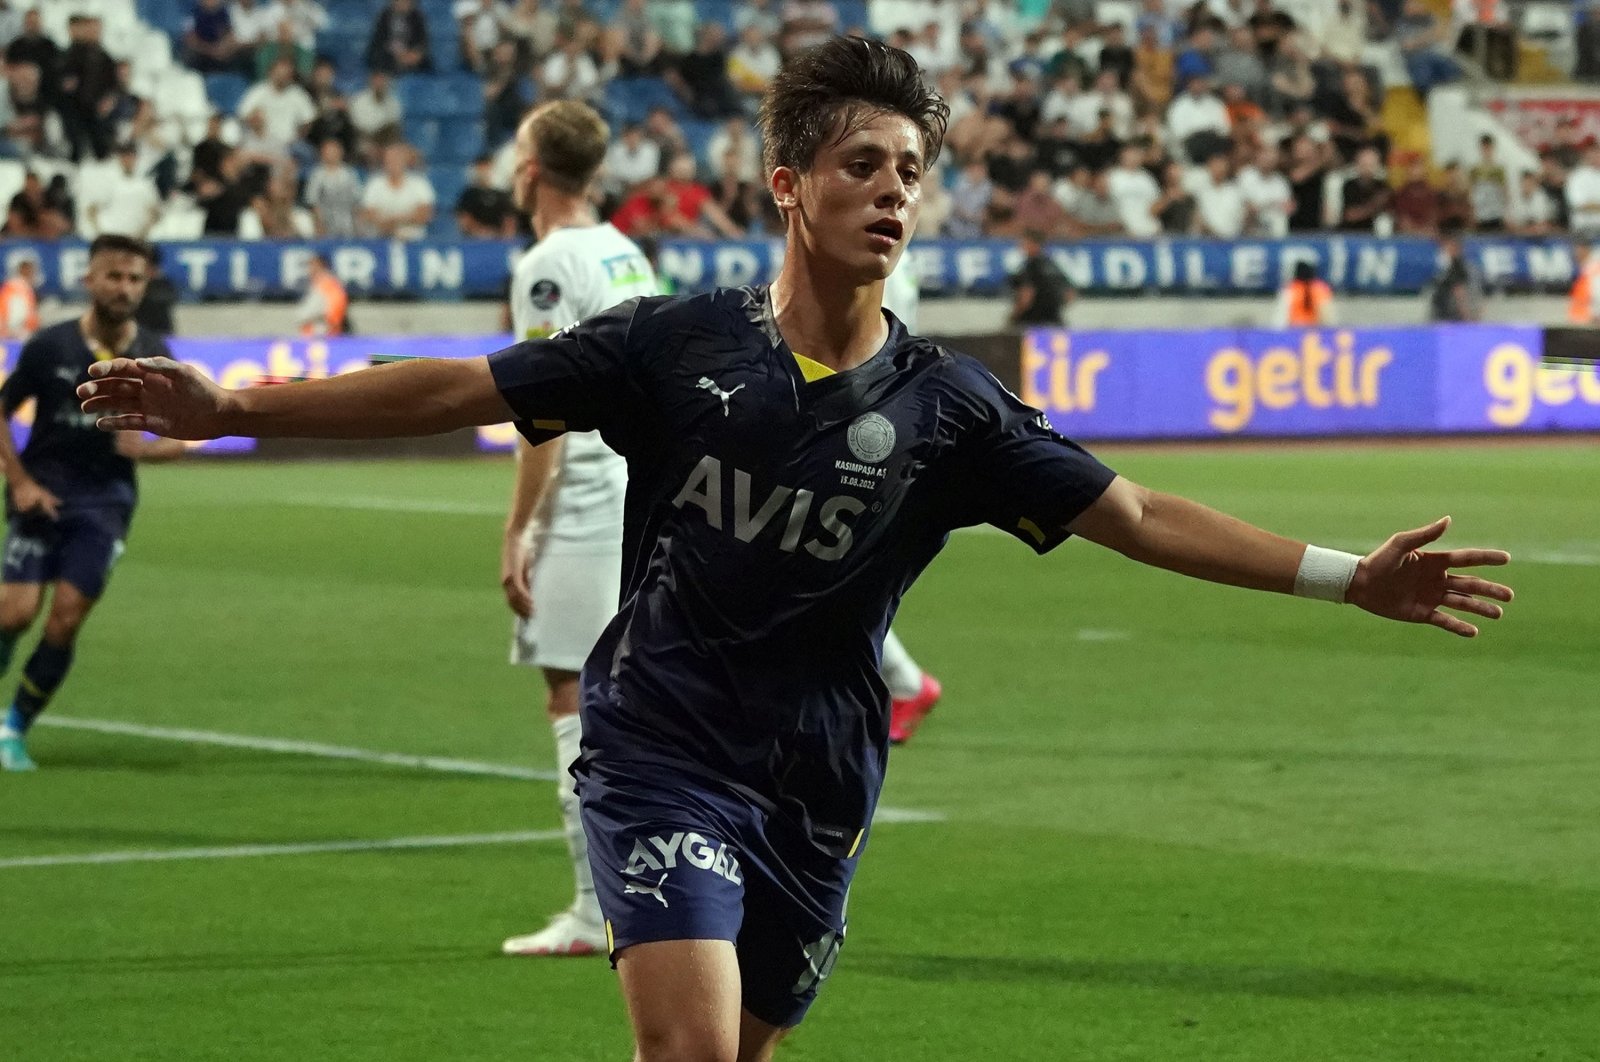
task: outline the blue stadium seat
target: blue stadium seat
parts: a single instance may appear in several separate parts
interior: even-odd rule
[[[834,5],[839,14],[840,20],[838,26],[841,33],[854,28],[865,28],[869,26],[869,20],[867,0],[834,0]]]
[[[689,117],[679,120],[691,151],[703,166],[709,162],[707,150],[710,141],[716,133],[722,123],[712,120]]]
[[[444,124],[439,141],[437,160],[442,163],[468,164],[484,151],[484,138],[480,121],[459,118]]]
[[[453,211],[457,200],[468,183],[467,172],[463,166],[455,164],[436,164],[428,166],[428,177],[435,191],[436,201],[436,215],[441,214],[450,215]]]
[[[434,160],[440,151],[442,120],[435,118],[418,118],[407,115],[403,128],[405,139],[416,148],[424,159]]]
[[[409,118],[447,118],[455,113],[454,103],[440,75],[412,74],[399,78],[397,90],[404,114]]]
[[[250,86],[242,75],[229,73],[205,74],[205,81],[207,94],[213,106],[220,112],[227,115],[232,115],[236,112],[238,104]]]

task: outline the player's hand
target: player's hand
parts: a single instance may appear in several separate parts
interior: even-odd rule
[[[533,615],[534,607],[528,575],[529,552],[522,533],[507,532],[502,551],[501,584],[509,607],[519,618],[528,619]]]
[[[97,427],[105,431],[143,431],[174,439],[193,440],[211,439],[227,433],[222,424],[232,402],[231,393],[211,382],[197,369],[165,357],[133,359],[117,358],[89,366],[92,379],[76,388],[84,412],[98,415]]]
[[[26,513],[41,513],[53,520],[59,519],[61,502],[57,496],[32,479],[27,479],[13,485],[11,489],[13,504],[18,511]]]
[[[1428,623],[1465,638],[1477,635],[1478,627],[1442,610],[1449,609],[1491,619],[1499,619],[1504,611],[1497,602],[1510,602],[1514,596],[1510,587],[1474,576],[1452,573],[1451,568],[1504,565],[1510,561],[1508,552],[1480,548],[1425,552],[1421,548],[1439,539],[1450,525],[1450,517],[1445,517],[1428,526],[1396,534],[1361,561],[1346,595],[1346,601],[1378,616],[1412,623]]]

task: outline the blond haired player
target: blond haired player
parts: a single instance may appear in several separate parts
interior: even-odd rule
[[[547,708],[557,753],[559,807],[573,865],[576,888],[575,901],[538,932],[505,940],[503,952],[518,955],[603,955],[606,942],[569,768],[579,755],[578,672],[619,603],[626,464],[594,432],[574,433],[535,446],[519,441],[517,474],[503,542],[501,582],[516,619],[511,662],[542,669],[548,690]],[[529,216],[538,241],[516,264],[510,295],[513,329],[518,341],[543,338],[629,299],[661,293],[645,253],[610,224],[599,223],[587,195],[610,141],[608,125],[585,103],[563,100],[538,107],[525,118],[517,134],[513,194],[517,207]]]

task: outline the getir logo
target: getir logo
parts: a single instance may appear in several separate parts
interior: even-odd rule
[[[1255,357],[1243,350],[1231,347],[1214,353],[1206,365],[1205,376],[1207,391],[1215,406],[1208,415],[1209,423],[1221,432],[1236,432],[1247,427],[1260,409],[1283,410],[1302,406],[1314,409],[1348,409],[1376,407],[1381,398],[1381,373],[1394,360],[1390,350],[1380,347],[1357,353],[1351,332],[1335,332],[1333,350],[1326,346],[1320,333],[1310,330],[1302,335],[1299,350],[1288,347],[1271,347]]]
[[[1095,409],[1097,398],[1097,378],[1112,362],[1105,351],[1090,351],[1073,355],[1069,335],[1063,332],[1051,332],[1047,350],[1042,350],[1030,334],[1024,341],[1021,380],[1023,402],[1031,407],[1057,412],[1089,412]],[[1039,382],[1041,372],[1045,374],[1042,386]]]
[[[1539,358],[1522,346],[1514,343],[1503,343],[1493,348],[1484,362],[1484,385],[1492,400],[1486,411],[1489,421],[1499,427],[1514,428],[1525,424],[1536,404],[1553,407],[1567,405],[1575,401],[1600,407],[1600,365],[1573,367],[1543,365]]]

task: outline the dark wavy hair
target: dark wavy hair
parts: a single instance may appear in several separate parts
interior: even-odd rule
[[[114,253],[129,254],[142,258],[154,267],[158,260],[157,251],[153,245],[141,239],[121,234],[103,234],[96,237],[90,245],[89,252],[90,260],[103,253]]]
[[[924,167],[931,166],[941,151],[950,109],[938,93],[925,84],[917,61],[903,49],[859,37],[836,36],[805,51],[791,59],[773,81],[762,102],[759,119],[764,140],[764,161],[769,173],[779,166],[804,172],[812,166],[821,147],[844,138],[873,116],[887,112],[902,115],[914,122],[921,132]]]

